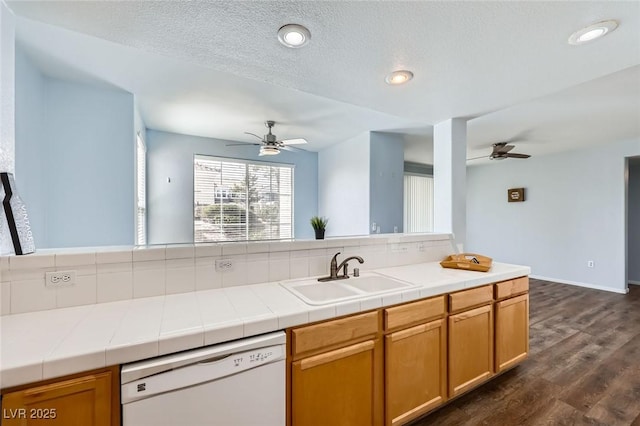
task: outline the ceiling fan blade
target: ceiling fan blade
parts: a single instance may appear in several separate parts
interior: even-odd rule
[[[249,132],[243,132],[246,134],[254,136],[259,139],[262,140],[263,138],[253,133]]]
[[[225,146],[229,147],[232,146],[259,146],[262,144],[254,143],[235,143],[231,144],[226,144]]]
[[[498,147],[497,148],[494,152],[501,154],[503,154],[507,153],[512,150],[515,146],[513,145],[502,145]]]
[[[531,156],[526,154],[512,153],[508,153],[504,155],[509,158],[515,158],[526,159],[531,157]]]
[[[468,158],[467,161],[475,160],[477,159],[488,158],[489,156],[490,155],[487,155],[483,156],[476,157],[470,158]]]
[[[295,146],[286,145],[282,145],[278,148],[285,150],[294,152],[297,151],[302,152],[306,152],[306,150],[299,148]]]
[[[284,145],[291,145],[306,144],[308,143],[306,139],[302,138],[296,138],[294,139],[285,139],[281,141]]]

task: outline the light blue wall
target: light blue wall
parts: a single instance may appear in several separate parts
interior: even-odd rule
[[[625,157],[640,155],[640,139],[626,141],[603,144],[574,151],[536,157],[526,160],[507,160],[468,168],[467,185],[467,251],[488,255],[497,261],[531,266],[533,276],[555,281],[571,283],[624,293],[626,286],[625,244],[627,237],[625,226]],[[507,203],[507,188],[525,187],[526,201],[519,203]],[[595,261],[595,268],[586,267],[589,260]]]
[[[45,80],[43,76],[18,46],[15,58],[16,74],[15,125],[16,137],[15,176],[18,193],[25,203],[29,217],[36,247],[48,247],[48,238],[46,220],[47,215],[46,190],[46,180],[43,174],[46,164],[47,156],[44,142],[44,106]]]
[[[98,88],[39,75],[20,51],[16,79],[16,93],[21,102],[16,111],[16,125],[21,129],[16,140],[17,177],[20,181],[19,188],[29,208],[37,248],[119,245],[132,244],[134,240],[134,126],[133,95],[122,91]]]
[[[363,235],[374,233],[372,226],[374,221],[382,233],[393,233],[396,226],[399,233],[403,231],[403,202],[404,140],[402,135],[374,132],[365,132],[346,141],[331,146],[319,152],[319,215],[329,217],[327,236]]]
[[[401,134],[370,132],[370,223],[375,222],[380,228],[381,233],[403,232],[404,154],[404,140]]]
[[[636,157],[634,161],[630,162],[629,173],[628,213],[628,254],[629,280],[636,284],[640,284],[640,157]]]
[[[258,161],[265,161],[266,157],[258,157],[258,146],[244,146],[226,147],[229,141],[170,133],[152,130],[147,130],[147,196],[148,242],[152,244],[193,242],[193,155],[198,154]],[[314,236],[309,220],[318,211],[318,155],[313,152],[290,152],[284,151],[271,161],[279,163],[294,164],[294,236],[298,239],[308,239]]]
[[[319,215],[327,217],[329,221],[326,232],[326,236],[367,235],[369,231],[370,146],[369,132],[365,132],[348,140],[331,146],[318,153],[318,189]]]
[[[133,95],[122,91],[100,89],[49,78],[46,85],[46,106],[45,127],[47,134],[46,140],[49,163],[46,169],[48,192],[48,230],[50,246],[55,247],[134,244],[134,161],[135,145],[133,141]]]

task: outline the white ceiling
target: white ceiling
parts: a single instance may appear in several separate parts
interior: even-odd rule
[[[19,15],[96,37],[85,36],[20,19],[17,36],[44,65],[68,76],[70,66],[136,94],[148,126],[152,128],[242,141],[242,131],[261,132],[265,118],[287,123],[274,133],[281,137],[308,137],[312,151],[367,130],[418,129],[407,132],[407,159],[423,162],[431,140],[431,125],[451,117],[476,118],[469,123],[469,156],[484,154],[475,148],[523,135],[526,141],[516,149],[537,155],[584,144],[610,142],[616,137],[640,136],[639,127],[640,2],[519,2],[402,2],[398,1],[320,2],[294,1],[270,2],[217,1],[213,2],[50,2],[10,1],[10,7]],[[603,19],[618,19],[620,27],[605,38],[583,46],[571,46],[565,41],[574,30]],[[276,41],[277,28],[291,22],[306,25],[313,35],[308,47],[288,50]],[[416,76],[408,85],[393,87],[384,84],[384,75],[399,67],[412,70]]]

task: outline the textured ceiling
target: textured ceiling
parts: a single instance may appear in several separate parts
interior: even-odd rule
[[[325,2],[315,1],[257,2],[227,1],[203,2],[48,2],[12,1],[9,6],[19,15],[173,59],[192,71],[178,70],[165,74],[184,80],[173,83],[172,104],[164,100],[164,109],[181,105],[186,112],[199,108],[210,121],[217,111],[233,110],[235,118],[245,129],[268,118],[301,124],[295,135],[319,134],[317,150],[330,141],[320,137],[327,124],[348,127],[348,114],[356,107],[358,128],[380,130],[431,125],[451,117],[477,117],[530,102],[531,109],[543,114],[547,108],[531,106],[548,95],[640,64],[640,2],[520,2],[412,2],[390,1]],[[228,88],[241,91],[241,97],[258,100],[260,107],[244,111],[224,96],[192,96],[196,82],[210,84],[205,78],[194,79],[195,69],[214,70],[233,79]],[[499,119],[469,125],[471,148],[492,138],[504,139],[532,129],[521,113],[506,113]],[[565,41],[572,32],[592,22],[613,18],[621,21],[618,29],[603,39],[583,46],[571,46]],[[281,25],[294,22],[307,26],[313,35],[310,44],[303,49],[288,49],[277,43],[276,32]],[[170,120],[173,113],[162,114],[153,102],[166,98],[162,87],[149,85],[138,95],[151,122]],[[415,79],[405,86],[393,87],[383,84],[385,74],[400,67],[414,71]],[[222,137],[193,113],[192,133]],[[318,113],[311,106],[303,118],[300,108],[325,99]],[[422,144],[429,136],[407,136],[411,144]],[[272,95],[280,90],[286,94],[281,103]],[[475,127],[486,129],[486,137],[471,130]],[[609,110],[603,106],[600,111],[605,121]],[[312,119],[324,111],[326,121]],[[573,137],[553,140],[556,146]],[[282,118],[264,116],[279,111]],[[111,68],[127,68],[125,62]]]
[[[468,122],[468,138],[473,141],[468,150],[468,158],[490,154],[492,143],[502,141],[513,142],[516,147],[512,152],[520,152],[532,155],[541,155],[604,143],[608,143],[640,137],[640,66],[634,66],[598,79],[569,88],[553,94],[516,105],[472,120]],[[490,160],[474,160],[471,164],[480,164]]]
[[[148,128],[178,133],[236,141],[255,142],[254,137],[245,135],[245,131],[260,134],[266,133],[265,120],[275,120],[274,133],[281,138],[305,137],[310,143],[304,147],[315,152],[332,144],[346,140],[363,132],[419,125],[407,119],[288,88],[250,79],[192,64],[25,19],[19,18],[17,24],[17,35],[20,45],[32,60],[46,75],[106,87],[122,89],[135,94],[137,103]]]

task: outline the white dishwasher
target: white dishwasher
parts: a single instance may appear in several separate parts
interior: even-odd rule
[[[123,426],[167,425],[196,426],[204,425],[227,426],[281,426],[285,424],[285,332],[277,332],[124,365],[121,374],[121,391]]]

